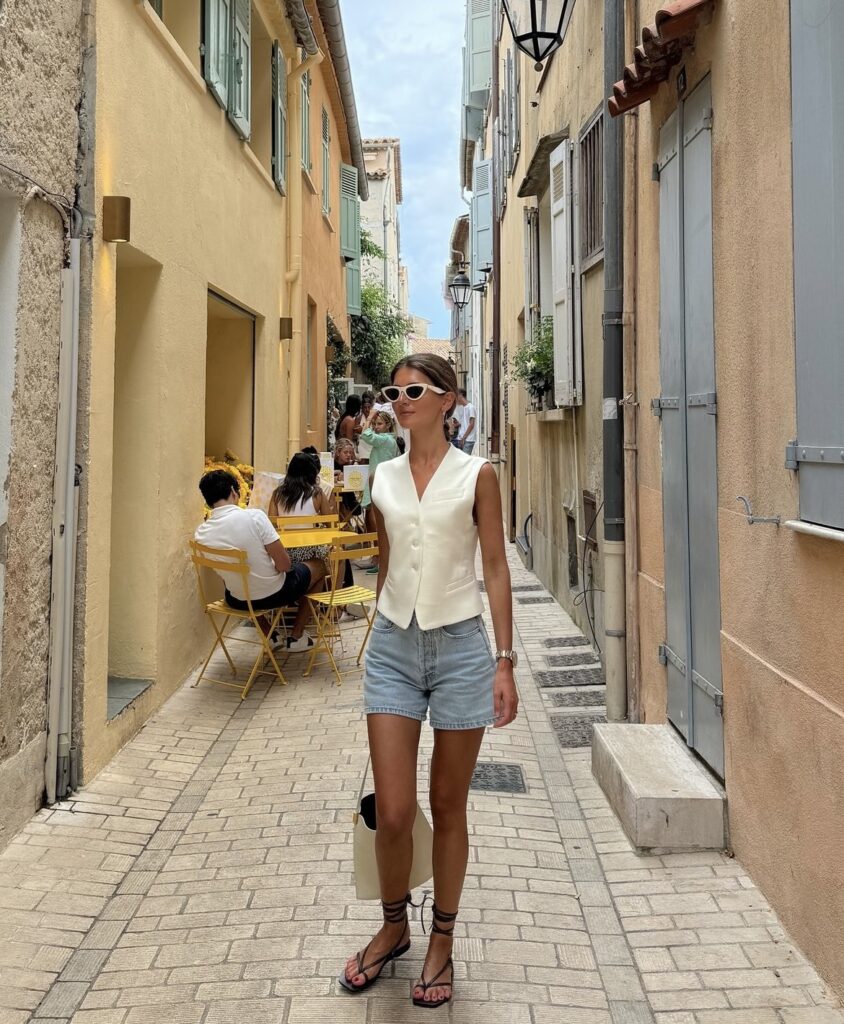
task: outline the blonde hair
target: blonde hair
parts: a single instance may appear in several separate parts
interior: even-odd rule
[[[387,428],[390,433],[395,433],[395,422],[392,416],[386,411],[382,410],[377,412],[373,418],[372,426],[374,427],[376,423],[381,422],[386,424]]]
[[[355,450],[355,447],[352,441],[347,438],[338,438],[335,443],[334,450],[335,456],[342,449],[347,448],[351,449],[354,454]]]

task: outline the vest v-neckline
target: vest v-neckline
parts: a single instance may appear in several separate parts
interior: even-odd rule
[[[417,502],[420,506],[434,482],[443,465],[450,456],[453,446],[449,444],[449,446],[431,476],[420,495],[417,488],[410,461],[410,453],[408,453],[407,466],[413,491],[417,498]]]

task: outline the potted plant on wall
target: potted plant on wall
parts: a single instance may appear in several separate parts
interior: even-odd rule
[[[512,361],[512,376],[523,384],[529,394],[533,412],[552,407],[554,374],[553,316],[542,316],[534,326],[533,337],[525,342],[517,351]]]

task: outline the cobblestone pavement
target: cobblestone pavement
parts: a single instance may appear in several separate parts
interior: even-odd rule
[[[346,957],[366,942],[378,917],[377,904],[357,904],[353,898],[351,813],[366,753],[358,671],[338,690],[325,672],[305,681],[290,660],[289,687],[258,685],[242,705],[233,691],[183,687],[98,777],[70,801],[40,812],[0,856],[0,1024],[71,1021],[75,1024],[300,1024],[322,1022],[385,1024],[420,1019],[408,997],[427,945],[416,922],[413,949],[362,997],[345,994],[334,980]],[[514,559],[522,712],[513,728],[488,733],[480,759],[521,766],[526,793],[473,791],[470,806],[471,856],[457,930],[455,1002],[438,1014],[460,1024],[844,1024],[838,1005],[782,929],[739,863],[718,854],[635,856],[590,774],[588,747],[562,750],[559,742],[585,742],[582,719],[601,715],[600,678],[570,675],[592,661],[571,621]],[[424,792],[431,733],[424,729],[419,792]]]

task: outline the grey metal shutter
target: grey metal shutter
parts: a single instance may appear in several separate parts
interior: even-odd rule
[[[788,449],[787,465],[799,471],[800,519],[844,530],[844,310],[841,299],[844,294],[844,66],[840,57],[844,46],[844,3],[792,0],[792,77],[795,336],[797,411],[797,439]]]

